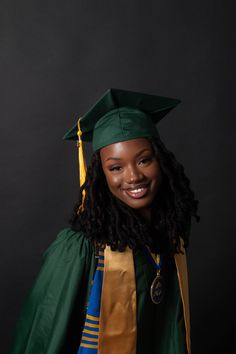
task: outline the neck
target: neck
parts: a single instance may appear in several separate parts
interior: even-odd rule
[[[151,208],[144,208],[146,209],[142,209],[138,210],[138,212],[147,223],[150,224],[151,222]]]

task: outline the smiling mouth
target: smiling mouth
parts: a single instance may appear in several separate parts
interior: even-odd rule
[[[124,192],[130,197],[136,199],[142,198],[147,195],[149,188],[147,184],[146,186],[138,187],[133,189],[129,188],[130,189],[124,189]]]

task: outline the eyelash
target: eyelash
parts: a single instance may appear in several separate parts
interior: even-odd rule
[[[114,166],[108,169],[112,172],[115,171],[118,171],[122,168],[119,166]],[[151,158],[145,158],[141,160],[140,159],[139,163],[142,162],[146,163],[151,161],[153,159]]]
[[[145,158],[141,160],[139,161],[141,162],[145,162],[143,161],[148,162],[149,162],[153,159],[151,158]]]
[[[116,166],[112,167],[108,169],[113,172],[113,171],[117,171],[122,167]]]

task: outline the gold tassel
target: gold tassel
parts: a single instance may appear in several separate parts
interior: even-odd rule
[[[86,161],[84,155],[82,139],[81,140],[82,132],[80,126],[80,122],[81,118],[78,119],[77,128],[78,126],[77,134],[78,138],[77,142],[78,152],[79,170],[80,186],[80,187],[84,184],[86,177],[86,169],[87,171],[86,165]],[[84,205],[83,207],[85,196],[85,190],[83,190],[82,195],[82,202],[79,208],[79,212],[84,210]]]

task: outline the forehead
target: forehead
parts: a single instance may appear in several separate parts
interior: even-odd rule
[[[116,143],[108,145],[100,150],[100,155],[102,159],[105,159],[111,156],[114,157],[128,156],[135,155],[143,150],[148,150],[153,151],[152,145],[150,141],[148,139],[144,138],[136,138],[138,139],[134,139]]]

